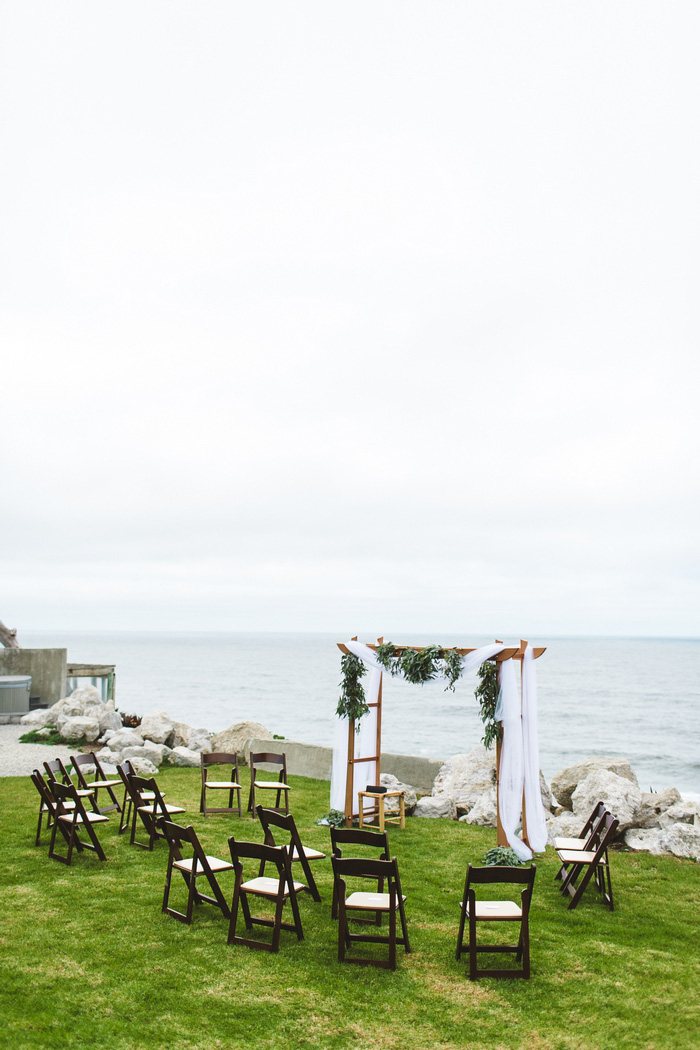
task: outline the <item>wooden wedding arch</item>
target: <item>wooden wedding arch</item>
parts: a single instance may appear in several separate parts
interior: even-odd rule
[[[346,826],[351,826],[355,816],[353,800],[354,794],[354,768],[357,763],[376,762],[376,780],[378,784],[381,773],[381,725],[383,673],[382,671],[379,685],[377,701],[367,705],[377,709],[376,742],[375,755],[355,759],[355,720],[348,718],[348,749],[344,814]],[[521,667],[521,682],[523,670],[523,657],[529,641],[521,639],[519,647],[507,647],[485,662],[493,662],[498,665],[509,659],[519,660]],[[500,772],[502,741],[496,742],[497,792],[497,845],[508,846],[507,840],[501,821],[498,803],[500,787]],[[441,647],[445,651],[455,651],[464,657],[474,651],[477,646],[467,647]],[[525,806],[523,797],[522,824],[522,839],[528,846]],[[397,655],[408,649],[422,650],[425,646],[404,645],[394,645]],[[533,656],[536,660],[546,651],[546,647],[533,647]],[[383,637],[379,637],[375,643],[366,643],[368,648],[374,651],[383,643]],[[338,647],[344,655],[351,652],[345,644],[338,642]],[[496,639],[496,644],[502,644],[501,640]],[[357,641],[357,635],[350,640]]]

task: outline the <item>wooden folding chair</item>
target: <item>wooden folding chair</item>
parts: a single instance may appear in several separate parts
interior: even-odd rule
[[[132,821],[130,843],[152,851],[155,839],[165,837],[159,827],[158,822],[162,819],[169,822],[171,816],[185,812],[185,808],[174,805],[166,804],[154,778],[143,778],[132,773],[127,779],[132,788],[134,807]],[[148,834],[148,843],[143,843],[136,840],[137,817],[141,820]]]
[[[326,854],[302,845],[295,821],[291,814],[282,814],[275,810],[257,805],[256,812],[265,836],[265,844],[272,846],[277,845],[272,831],[272,827],[280,828],[288,837],[287,847],[290,853],[292,863],[299,862],[307,880],[306,890],[310,893],[315,901],[320,902],[321,898],[310,867],[309,860],[325,859]],[[264,861],[260,868],[259,874],[264,875]]]
[[[129,778],[135,774],[134,768],[131,762],[127,758],[123,762],[117,765],[117,772],[124,786],[124,797],[121,808],[120,824],[117,832],[121,834],[128,829],[135,812],[134,809],[135,793],[130,784]],[[153,792],[142,792],[141,797],[146,802],[150,802],[154,800],[154,796]]]
[[[338,828],[331,826],[330,830],[332,850],[332,854],[338,857],[342,857],[344,848],[352,858],[361,859],[365,854],[356,854],[357,847],[379,850],[379,857],[373,859],[390,860],[388,836],[386,829],[381,832],[350,828]],[[337,881],[334,876],[332,903],[332,919],[338,919],[338,892]],[[378,926],[382,924],[382,911],[377,911],[373,920],[358,917],[354,917],[354,921],[361,924],[367,924],[372,923]],[[378,880],[377,892],[382,893],[384,888],[384,881],[381,876]]]
[[[576,838],[556,837],[554,841],[555,850],[580,850],[588,848],[596,825],[607,811],[605,804],[601,800],[596,805]],[[555,879],[564,879],[566,872],[566,868],[563,864],[555,875]]]
[[[279,812],[289,813],[288,798],[289,787],[287,782],[286,755],[273,753],[251,753],[249,757],[251,769],[251,782],[248,807],[254,818],[256,811],[256,791],[276,791],[276,800],[274,808]],[[264,779],[259,775],[257,767],[262,764],[281,766],[277,781]],[[284,792],[284,808],[280,807],[281,797]]]
[[[169,854],[162,907],[162,911],[186,924],[191,924],[194,904],[208,903],[220,908],[226,918],[230,920],[230,910],[219,885],[216,876],[222,872],[234,870],[230,862],[205,854],[195,831],[190,825],[186,828],[169,821],[161,819],[159,825],[169,845]],[[178,871],[182,876],[188,889],[187,910],[184,914],[170,907],[169,900],[173,870]],[[206,878],[214,896],[205,895],[197,889],[196,880],[202,877]],[[182,847],[191,849],[191,857],[183,857]]]
[[[591,877],[594,876],[596,887],[611,911],[614,909],[608,853],[608,846],[614,838],[619,822],[611,814],[606,812],[596,825],[592,834],[588,849],[580,850],[556,850],[563,867],[567,869],[561,887],[562,894],[567,894],[571,899],[567,908],[572,911],[577,905]]]
[[[237,753],[201,753],[201,771],[202,783],[200,805],[200,812],[206,817],[211,813],[232,813],[237,811],[239,817],[242,817],[241,794],[241,786],[239,781],[238,762]],[[221,808],[212,808],[207,806],[206,795],[208,790],[228,792],[228,806]],[[216,765],[231,766],[231,774],[229,780],[208,780],[209,767]],[[233,805],[234,793],[237,793],[237,807]]]
[[[30,777],[40,796],[40,803],[35,845],[40,846],[41,828],[44,815],[46,813],[46,827],[47,831],[51,829],[56,818],[56,802],[51,792],[49,784],[38,769],[34,769]],[[60,823],[59,828],[68,842],[69,834],[64,825]],[[67,809],[72,809],[73,803],[69,801],[65,804]],[[78,848],[82,851],[82,844]]]
[[[78,791],[72,784],[68,785],[55,781],[50,788],[56,802],[56,812],[49,851],[49,857],[70,866],[74,847],[91,850],[96,853],[99,859],[105,861],[106,857],[94,829],[94,824],[109,822],[107,816],[85,809],[83,799]],[[59,827],[65,828],[69,832],[67,842],[67,853],[65,857],[55,851],[56,837]],[[84,829],[90,841],[80,838],[78,829]]]
[[[369,965],[396,970],[396,946],[402,945],[406,953],[411,953],[404,910],[405,897],[402,893],[396,857],[389,860],[342,858],[334,854],[331,858],[337,887],[338,911],[338,960],[364,965]],[[350,933],[349,916],[358,911],[388,913],[389,919],[388,935],[360,933]],[[358,942],[389,945],[389,959],[381,959],[347,955],[347,951],[353,944]],[[356,891],[347,896],[347,882],[348,878],[357,879],[386,880],[388,893]],[[401,924],[401,937],[397,937],[397,913]]]
[[[94,751],[86,754],[71,755],[71,762],[76,774],[81,789],[93,791],[95,798],[95,807],[98,812],[105,813],[114,810],[121,812],[121,807],[113,789],[122,783],[119,779],[108,779],[104,772]],[[108,794],[112,801],[110,805],[99,807],[99,790],[105,790]],[[93,772],[93,780],[88,782],[86,775],[92,766]]]
[[[525,868],[498,866],[474,867],[470,864],[467,871],[463,900],[460,905],[460,921],[456,954],[458,961],[463,951],[469,951],[469,978],[475,980],[482,976],[530,979],[529,913],[536,870],[535,864]],[[521,926],[517,944],[477,944],[477,922],[517,922]],[[490,885],[494,884],[513,884],[523,886],[520,905],[510,900],[477,900],[473,885]],[[486,969],[478,966],[478,953],[515,953],[517,963],[521,963],[521,969]],[[469,928],[469,941],[464,943],[464,930],[467,920]]]
[[[236,879],[231,911],[228,939],[228,944],[241,944],[255,949],[278,952],[281,930],[295,931],[299,940],[304,940],[297,897],[304,885],[293,880],[289,854],[286,848],[247,842],[237,842],[233,836],[228,839],[231,857],[236,873]],[[239,902],[242,909],[246,928],[251,932],[256,925],[273,929],[271,943],[238,936],[236,932]],[[242,859],[250,859],[264,865],[269,864],[276,866],[278,879],[261,876],[244,881]],[[251,915],[247,897],[252,896],[267,900],[275,906],[274,918]],[[284,904],[289,900],[293,915],[293,923],[282,922]]]
[[[65,785],[75,786],[66,767],[61,759],[59,758],[53,760],[44,762],[44,766],[48,780],[51,784],[59,782]],[[76,789],[81,798],[90,800],[90,804],[93,811],[97,812],[95,797],[95,791],[89,787],[87,789],[77,784]]]

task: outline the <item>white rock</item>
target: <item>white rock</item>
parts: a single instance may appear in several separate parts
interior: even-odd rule
[[[565,811],[560,814],[551,818],[548,823],[548,845],[554,845],[555,838],[578,838],[585,823],[587,818],[583,819],[570,811]]]
[[[601,757],[591,756],[572,766],[558,772],[551,780],[551,790],[560,805],[566,809],[573,809],[572,800],[573,794],[578,784],[594,771],[606,770],[637,784],[637,779],[628,760],[624,758],[605,756]]]
[[[111,750],[122,750],[127,747],[140,747],[144,745],[144,740],[139,731],[135,729],[124,727],[108,737],[108,745]]]
[[[662,855],[668,852],[662,845],[662,829],[655,827],[647,828],[631,828],[625,833],[624,841],[628,848],[637,851],[647,851],[655,855]]]
[[[193,727],[185,723],[173,721],[173,728],[166,741],[166,742],[171,749],[178,747],[187,747],[189,737]]]
[[[201,763],[199,752],[192,751],[185,747],[179,747],[173,748],[166,759],[171,765],[183,767],[200,767]]]
[[[700,856],[700,828],[686,823],[677,823],[670,827],[661,830],[661,843],[663,847],[675,856],[699,860]]]
[[[173,723],[166,711],[161,710],[152,712],[143,715],[139,729],[140,735],[145,739],[149,739],[157,743],[165,743],[170,735],[173,731]]]
[[[680,793],[674,788],[667,788],[658,793],[642,792],[641,803],[635,818],[635,826],[639,828],[652,828],[661,826],[660,818],[668,809],[681,801]]]
[[[250,739],[273,739],[272,734],[262,725],[254,721],[244,721],[232,725],[226,729],[214,735],[211,744],[211,752],[238,753],[239,764],[246,765],[248,761],[246,745]]]
[[[123,756],[121,750],[113,750],[110,748],[102,748],[99,753],[99,760],[104,769],[106,764],[114,767],[116,773],[116,766],[123,761]]]
[[[212,734],[207,730],[203,728],[195,728],[190,730],[186,745],[191,750],[201,752],[211,752]]]
[[[552,793],[541,770],[540,769],[539,774],[540,791],[542,800],[542,804],[546,815],[552,811],[554,803]]]
[[[403,791],[404,795],[404,806],[406,814],[412,812],[417,802],[417,794],[415,789],[410,785],[400,782],[393,774],[380,774],[380,785],[386,787],[390,791]],[[384,807],[385,813],[399,813],[399,800],[392,798],[385,801]]]
[[[696,803],[681,800],[668,808],[665,812],[661,813],[659,817],[659,826],[665,829],[677,824],[686,824],[690,825],[698,823],[698,817],[700,810]]]
[[[138,776],[147,777],[151,777],[158,773],[158,769],[153,763],[143,756],[137,755],[129,759],[135,771]]]
[[[99,717],[100,730],[103,735],[107,731],[117,731],[123,728],[122,723],[121,716],[113,709],[105,705]]]
[[[457,815],[456,805],[451,797],[445,794],[438,797],[428,796],[419,799],[413,812],[413,817],[456,819]]]
[[[49,709],[37,709],[27,713],[20,719],[20,723],[24,725],[35,726],[33,727],[45,726],[48,721]]]
[[[641,792],[637,783],[603,768],[590,773],[578,785],[572,795],[573,811],[580,818],[583,825],[598,801],[602,801],[606,807],[619,822],[617,835],[621,836],[627,829],[635,826],[635,815],[641,804]]]
[[[491,827],[497,827],[497,806],[496,793],[495,789],[491,789],[488,793],[484,794],[470,811],[459,819],[470,824]]]
[[[71,741],[78,741],[84,739],[89,742],[96,740],[99,735],[99,724],[96,720],[84,717],[75,716],[64,720],[61,726],[60,731],[66,740]]]
[[[480,743],[467,754],[453,755],[440,769],[432,787],[432,796],[437,799],[449,797],[460,813],[469,813],[481,798],[492,790],[496,782],[496,760],[495,749],[486,750]]]
[[[154,765],[159,766],[163,763],[165,757],[169,754],[171,749],[164,744],[159,744],[149,740],[144,740],[143,751],[144,757],[148,758]]]

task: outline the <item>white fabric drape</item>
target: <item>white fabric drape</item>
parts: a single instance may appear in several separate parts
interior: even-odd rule
[[[531,860],[532,852],[516,833],[521,817],[523,793],[524,761],[521,710],[513,661],[509,659],[500,663],[500,685],[496,716],[503,726],[503,738],[501,746],[498,799],[500,820],[509,845],[521,860]]]
[[[523,659],[522,695],[522,727],[523,739],[525,808],[528,840],[534,852],[543,852],[547,843],[547,826],[540,788],[538,731],[537,724],[537,694],[533,647],[528,644]]]

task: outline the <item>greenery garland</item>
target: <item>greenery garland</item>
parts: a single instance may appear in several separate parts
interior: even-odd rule
[[[456,649],[443,649],[436,645],[420,648],[408,648],[398,651],[392,642],[377,645],[375,652],[378,663],[393,677],[400,676],[414,684],[422,684],[443,675],[448,681],[444,689],[453,691],[462,671],[462,657]],[[336,711],[337,715],[357,722],[369,711],[363,686],[360,680],[367,672],[366,664],[352,653],[345,653],[341,659],[342,678],[340,684],[341,692]],[[483,741],[486,748],[490,747],[494,741],[502,739],[502,727],[494,717],[498,695],[498,682],[497,669],[494,663],[485,661],[479,669],[480,684],[474,692],[480,706],[480,715],[485,727]]]

